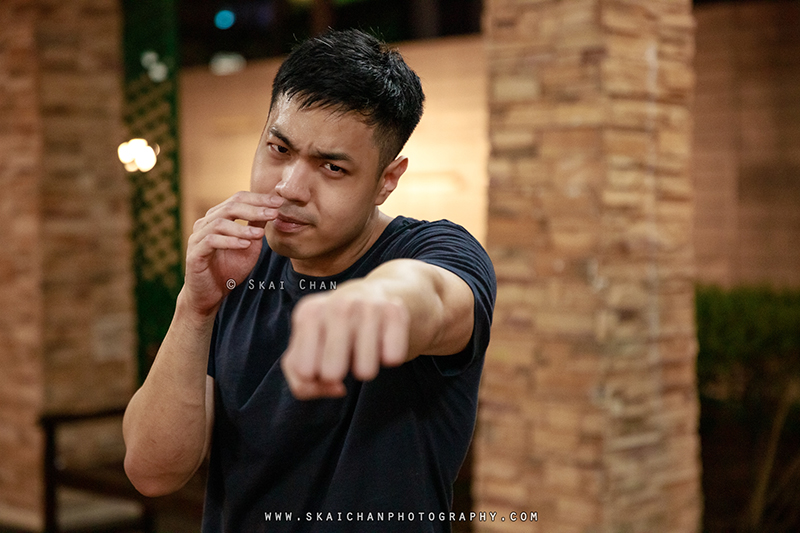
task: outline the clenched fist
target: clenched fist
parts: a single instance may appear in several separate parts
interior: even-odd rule
[[[288,348],[282,357],[281,366],[287,381],[295,397],[299,399],[343,396],[346,392],[343,380],[349,371],[358,380],[370,380],[376,376],[381,366],[398,366],[408,359],[410,322],[409,310],[403,300],[384,291],[380,285],[361,279],[341,284],[338,289],[304,297],[296,306],[292,318],[292,331]]]

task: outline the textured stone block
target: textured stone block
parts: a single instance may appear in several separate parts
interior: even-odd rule
[[[594,56],[586,55],[587,59],[583,61],[580,57],[570,60],[563,59],[551,61],[541,67],[541,79],[542,91],[549,96],[556,97],[565,102],[569,102],[570,100],[597,97],[601,96],[601,71],[599,66],[592,64],[587,68],[586,60]],[[605,54],[604,49],[600,50],[599,55]]]
[[[497,78],[493,84],[492,89],[493,98],[499,103],[510,102],[522,102],[536,99],[539,95],[541,91],[539,82],[535,77],[515,75],[516,76],[506,76]]]
[[[589,157],[599,157],[603,150],[602,131],[596,128],[572,128],[570,129],[551,129],[542,132],[542,140],[541,153],[542,157],[559,158],[564,158],[572,156]]]
[[[547,428],[537,427],[532,432],[532,437],[529,450],[535,456],[542,454],[546,456],[566,458],[571,456],[574,457],[580,442],[580,436],[574,429],[568,430],[559,430]]]
[[[528,450],[503,457],[518,460],[519,470],[530,482],[530,500],[549,512],[546,531],[679,531],[673,526],[697,515],[699,486],[696,451],[686,445],[666,446],[679,433],[695,439],[696,399],[686,378],[693,373],[693,317],[686,313],[692,295],[682,281],[691,279],[692,181],[688,178],[690,115],[692,28],[688,2],[651,2],[640,0],[529,3],[509,0],[488,3],[489,46],[491,83],[501,84],[530,75],[538,81],[538,95],[521,83],[519,102],[495,93],[490,102],[490,131],[498,131],[493,145],[488,244],[499,276],[498,323],[492,343],[503,347],[503,362],[495,368],[508,380],[509,368],[531,377],[508,382],[515,392],[530,382],[528,393],[504,394],[499,386],[503,378],[489,379],[480,399],[491,407],[480,421],[489,424],[494,413],[513,413],[526,423]],[[681,471],[692,497],[676,498],[669,487],[676,481],[658,476],[673,469]],[[492,486],[494,498],[511,500],[522,495],[515,479],[505,491]],[[503,454],[502,448],[478,446],[477,463],[484,454]],[[515,345],[526,350],[522,362],[509,352]],[[502,41],[495,40],[495,25],[503,26]],[[719,172],[719,165],[708,164],[708,173]],[[536,202],[523,199],[529,190]],[[478,490],[476,506],[485,498]],[[669,403],[658,399],[671,394]],[[513,472],[506,460],[505,473]]]
[[[481,424],[481,434],[484,446],[500,450],[513,456],[521,457],[524,453],[528,446],[528,440],[524,424],[512,413],[491,412],[491,418],[488,418],[486,413],[480,410],[479,417]]]
[[[499,153],[504,152],[509,152],[529,154],[533,155],[537,150],[537,137],[531,130],[525,129],[509,129],[494,131],[491,137],[491,144],[494,151]]]
[[[503,339],[492,340],[486,357],[508,365],[520,367],[529,367],[532,362],[534,342],[528,339],[517,340]]]

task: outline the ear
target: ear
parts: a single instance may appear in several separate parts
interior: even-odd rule
[[[399,180],[408,167],[408,158],[401,155],[391,162],[384,170],[379,181],[380,187],[375,200],[375,205],[382,205],[391,193],[397,186]]]

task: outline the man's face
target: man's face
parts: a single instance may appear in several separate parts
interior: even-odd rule
[[[291,259],[295,270],[310,275],[327,275],[339,272],[354,262],[374,240],[378,226],[379,212],[377,208],[394,188],[397,180],[390,171],[400,160],[395,160],[379,175],[379,151],[373,139],[373,128],[363,123],[356,114],[344,114],[317,107],[301,109],[296,99],[289,100],[282,96],[273,106],[256,152],[251,175],[251,188],[253,192],[277,195],[284,199],[277,219],[266,224],[265,232],[268,243],[274,251]]]

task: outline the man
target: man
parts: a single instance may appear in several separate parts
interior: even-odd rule
[[[478,243],[462,228],[446,221],[431,223],[384,215],[378,208],[397,185],[409,162],[398,154],[421,117],[424,96],[418,79],[397,53],[363,32],[333,32],[302,44],[284,62],[274,80],[270,111],[253,163],[250,192],[239,192],[198,219],[188,242],[185,285],[178,298],[172,324],[143,386],[133,397],[125,414],[126,472],[142,493],[155,496],[179,489],[211,453],[203,528],[208,532],[239,532],[281,529],[307,531],[448,531],[453,482],[466,453],[475,423],[478,385],[488,338],[495,291],[493,267]]]

